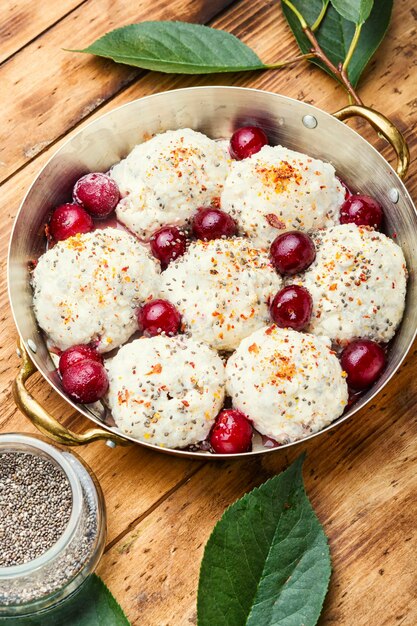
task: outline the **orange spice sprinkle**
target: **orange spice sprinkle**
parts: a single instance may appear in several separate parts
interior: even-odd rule
[[[158,374],[162,372],[162,365],[159,363],[153,366],[152,366],[151,370],[144,375],[149,375]]]
[[[274,384],[276,378],[281,379],[291,380],[296,372],[296,368],[294,363],[289,357],[279,354],[274,354],[273,362],[276,368],[273,375],[271,383]]]
[[[76,250],[80,251],[84,249],[84,243],[80,238],[80,234],[71,237],[66,240],[66,246],[67,248]]]
[[[126,389],[123,390],[118,392],[117,396],[118,398],[118,403],[119,405],[125,403],[127,403],[128,400],[130,395],[128,390]]]
[[[299,185],[302,179],[302,178],[298,170],[286,161],[281,161],[279,166],[264,167],[258,166],[256,167],[256,171],[265,185],[273,187],[276,193],[280,193],[285,192],[290,182],[294,182]]]
[[[220,311],[214,311],[212,314],[213,317],[218,317],[219,319],[219,323],[222,324],[224,323],[224,314],[219,312]]]
[[[171,150],[170,155],[170,159],[172,164],[175,169],[183,162],[188,159],[192,157],[194,150],[190,148],[178,147]]]

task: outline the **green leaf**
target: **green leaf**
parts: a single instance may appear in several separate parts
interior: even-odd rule
[[[264,69],[266,68],[255,52],[230,33],[200,25],[181,22],[161,21],[149,21],[118,28],[105,35],[83,50],[78,51],[112,59],[117,62],[135,66],[140,68],[168,73],[199,74]]]
[[[357,24],[361,24],[367,20],[374,4],[374,0],[331,0],[331,3],[337,12],[344,18]]]
[[[31,617],[22,617],[4,620],[0,618],[0,624],[6,626],[131,626],[119,605],[107,587],[98,576],[92,575],[82,586],[78,593],[61,603],[57,608],[41,613],[37,616]]]
[[[354,52],[348,68],[349,79],[355,88],[361,75],[367,64],[378,48],[384,37],[389,25],[394,0],[379,0],[374,6],[368,19],[363,26],[361,32],[357,46]],[[343,62],[345,58],[355,31],[355,25],[341,16],[333,7],[330,5],[316,35],[318,42],[331,61],[337,66],[339,62]],[[306,53],[310,51],[311,45],[300,26],[298,19],[290,9],[282,1],[282,8],[292,31],[302,52]],[[319,14],[322,7],[322,0],[293,0],[293,4],[302,13],[308,24],[313,24]],[[331,75],[329,71],[320,61],[313,59],[312,62],[319,66]]]
[[[228,509],[216,526],[206,546],[201,568],[198,595],[198,626],[314,626],[317,622],[327,590],[331,571],[329,550],[326,537],[305,493],[302,478],[302,456],[284,472],[268,481],[239,500]]]

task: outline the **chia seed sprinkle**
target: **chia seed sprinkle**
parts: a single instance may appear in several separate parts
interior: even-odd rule
[[[26,563],[39,557],[53,546],[65,530],[70,517],[72,506],[72,496],[70,484],[61,470],[46,458],[22,452],[2,452],[0,456],[0,567],[9,567]]]

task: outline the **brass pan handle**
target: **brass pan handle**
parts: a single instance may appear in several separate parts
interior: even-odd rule
[[[380,113],[366,106],[353,104],[343,108],[333,114],[338,119],[343,121],[356,116],[363,118],[380,134],[389,142],[395,151],[397,156],[397,163],[396,170],[399,177],[403,180],[407,173],[410,162],[410,155],[407,143],[403,135],[398,129],[390,120]]]
[[[20,341],[20,350],[22,358],[22,366],[12,386],[13,395],[17,406],[21,411],[32,423],[40,432],[60,444],[71,446],[75,446],[87,444],[99,440],[106,440],[121,445],[127,445],[129,442],[123,438],[109,431],[98,428],[93,428],[88,430],[82,434],[77,434],[63,426],[38,403],[26,388],[26,382],[37,370],[29,356],[22,341]]]

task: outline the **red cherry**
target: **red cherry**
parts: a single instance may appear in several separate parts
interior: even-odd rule
[[[363,390],[371,386],[380,376],[386,365],[386,356],[382,347],[374,341],[367,339],[359,339],[351,342],[343,351],[341,355],[341,365],[347,376],[348,385],[353,389],[358,390]]]
[[[369,226],[379,230],[381,227],[383,220],[383,212],[381,206],[372,197],[364,195],[351,195],[344,202],[340,209],[340,223],[343,224],[353,223],[359,226]]]
[[[260,151],[262,147],[268,144],[268,138],[264,131],[260,128],[253,126],[245,126],[237,129],[233,134],[230,141],[230,153],[233,158],[237,160],[241,160],[247,158]]]
[[[352,195],[352,193],[350,189],[346,183],[338,176],[336,176],[337,179],[341,185],[345,190],[345,200]]]
[[[59,370],[62,375],[66,369],[72,366],[76,363],[86,360],[92,360],[97,362],[102,363],[102,358],[100,354],[90,346],[86,345],[77,345],[69,348],[62,353],[59,360]]]
[[[192,226],[193,234],[198,238],[204,240],[211,240],[224,237],[230,237],[236,234],[237,230],[236,224],[231,216],[217,208],[199,208],[193,219]]]
[[[108,387],[108,380],[106,370],[102,364],[93,360],[83,360],[75,363],[64,371],[62,377],[62,385],[66,393],[75,401],[85,404],[95,402],[100,399],[106,394]]]
[[[170,336],[177,334],[180,328],[181,320],[181,315],[174,305],[168,301],[161,299],[156,299],[142,306],[138,312],[138,324],[144,335],[151,336],[159,335],[163,333]]]
[[[220,412],[212,429],[209,437],[211,446],[216,453],[223,454],[234,454],[246,452],[251,449],[252,439],[252,427],[244,414],[237,410],[227,409]]]
[[[85,175],[76,182],[73,191],[73,201],[82,206],[90,213],[94,216],[99,218],[108,216],[116,207],[120,199],[120,195],[118,187],[115,181],[109,176],[103,173],[90,173]]]
[[[164,268],[173,260],[183,255],[186,249],[186,234],[176,226],[164,226],[155,232],[150,239],[150,245],[152,253],[161,263]]]
[[[275,296],[270,306],[271,317],[276,324],[282,328],[290,328],[299,331],[305,328],[308,324],[311,318],[313,303],[312,298],[308,290],[302,286],[294,285],[289,285],[280,290]]]
[[[92,231],[94,226],[92,218],[83,208],[76,204],[68,203],[57,207],[52,214],[49,224],[49,231],[52,237],[57,241],[64,240],[79,233],[86,233]]]
[[[311,238],[305,233],[298,231],[290,231],[277,236],[273,242],[270,250],[272,261],[278,272],[285,275],[292,275],[307,269],[315,259],[316,253],[315,247]]]

